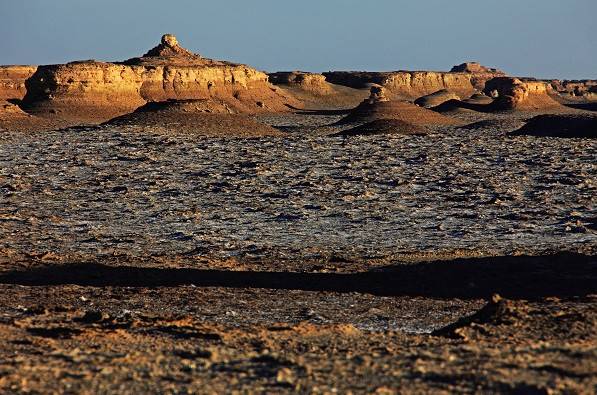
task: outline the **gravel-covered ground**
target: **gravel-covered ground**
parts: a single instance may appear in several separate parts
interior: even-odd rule
[[[257,118],[287,132],[285,137],[239,138],[207,138],[185,131],[108,126],[33,133],[0,133],[0,386],[0,393],[281,393],[381,393],[407,392],[590,393],[597,391],[597,277],[595,255],[597,244],[597,143],[591,139],[509,137],[505,133],[521,125],[527,114],[460,114],[475,125],[465,128],[441,127],[424,136],[329,137],[341,115],[270,115]]]
[[[459,249],[478,250],[491,254],[532,253],[554,250],[578,250],[596,242],[597,145],[594,140],[521,137],[506,137],[503,130],[445,128],[427,136],[378,136],[342,138],[292,131],[286,138],[214,139],[194,136],[100,129],[94,130],[70,130],[27,135],[2,134],[0,145],[0,249],[26,253],[101,257],[116,254],[136,257],[186,254],[217,257],[247,257],[261,259],[271,257],[313,258],[335,255],[360,259],[380,258],[408,252],[433,252]]]

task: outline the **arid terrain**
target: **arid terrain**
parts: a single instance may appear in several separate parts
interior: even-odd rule
[[[455,393],[597,393],[597,102],[596,81],[547,81],[509,76],[506,72],[468,62],[445,72],[422,71],[309,73],[297,71],[266,74],[249,66],[204,58],[181,47],[173,35],[165,35],[159,45],[140,57],[114,63],[88,61],[46,66],[2,66],[0,72],[0,393]]]

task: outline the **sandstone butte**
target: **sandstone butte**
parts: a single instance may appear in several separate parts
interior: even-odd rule
[[[38,116],[95,122],[102,121],[131,112],[148,102],[159,101],[215,98],[226,103],[237,112],[250,113],[287,111],[287,104],[298,104],[279,90],[272,89],[267,74],[245,65],[206,59],[181,47],[173,35],[164,35],[160,44],[141,57],[118,63],[91,61],[74,62],[66,64],[39,66],[35,72],[26,82],[27,91],[21,106],[28,112]]]
[[[545,81],[531,80],[522,80],[517,78],[507,77],[497,77],[486,82],[484,92],[491,96],[496,97],[490,105],[494,110],[522,110],[531,111],[562,107],[563,106],[552,97],[555,93],[551,85]]]
[[[349,86],[355,88],[364,88],[374,84],[382,86],[386,89],[390,98],[395,99],[412,100],[444,90],[452,93],[460,97],[465,98],[484,88],[485,82],[495,77],[505,76],[505,72],[482,66],[474,62],[469,62],[453,67],[450,72],[421,71],[360,72],[350,71],[338,71],[323,73],[329,83]]]
[[[204,58],[181,47],[173,35],[164,35],[160,44],[142,56],[121,62],[80,61],[66,64],[35,66],[0,66],[0,110],[13,119],[18,112],[6,102],[16,103],[29,114],[37,115],[30,122],[42,117],[55,123],[70,124],[85,122],[102,122],[131,112],[149,102],[161,102],[169,100],[192,100],[211,99],[224,104],[235,113],[284,112],[293,109],[333,109],[354,107],[367,96],[367,88],[377,84],[384,88],[389,99],[413,100],[430,95],[424,101],[432,105],[453,95],[465,100],[449,100],[455,105],[465,105],[479,111],[512,110],[538,110],[558,107],[552,96],[589,99],[597,96],[597,81],[590,80],[572,81],[549,80],[545,81],[506,77],[502,71],[471,62],[454,66],[450,72],[418,71],[366,72],[339,71],[320,74],[300,72],[283,72],[267,74],[245,65]],[[467,98],[482,90],[487,93],[497,94],[496,101],[488,105],[467,102]]]

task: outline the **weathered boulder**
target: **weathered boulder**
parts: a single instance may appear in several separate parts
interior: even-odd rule
[[[550,84],[543,81],[533,80],[523,80],[511,77],[497,77],[488,81],[483,92],[495,98],[491,105],[494,110],[514,110],[537,111],[562,107],[560,103],[553,99],[550,95],[555,93]]]
[[[37,66],[31,66],[13,65],[11,66],[0,66],[0,100],[15,99],[19,100],[23,98],[26,92],[25,81],[35,73]]]
[[[131,59],[123,63],[109,63],[93,61],[75,62],[62,65],[40,66],[32,77],[26,81],[27,92],[22,104],[27,111],[41,116],[66,118],[81,121],[103,121],[132,111],[149,101],[158,101],[214,98],[225,102],[236,111],[250,113],[269,111],[286,111],[293,99],[272,90],[266,74],[245,65],[205,59],[180,47],[174,36],[165,34],[160,44],[142,57]]]

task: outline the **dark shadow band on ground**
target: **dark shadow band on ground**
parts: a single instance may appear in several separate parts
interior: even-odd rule
[[[152,268],[128,266],[113,266],[97,263],[78,263],[44,266],[21,271],[8,272],[0,276],[0,283],[30,286],[46,286],[72,284],[83,286],[106,287],[171,287],[189,285],[201,287],[252,288],[330,292],[354,292],[385,296],[417,296],[437,298],[486,298],[496,293],[509,298],[531,299],[552,296],[583,296],[597,293],[597,259],[593,256],[568,253],[539,256],[511,256],[459,259],[415,264],[401,264],[373,271],[354,273],[315,273],[256,271],[235,271],[182,268]]]

